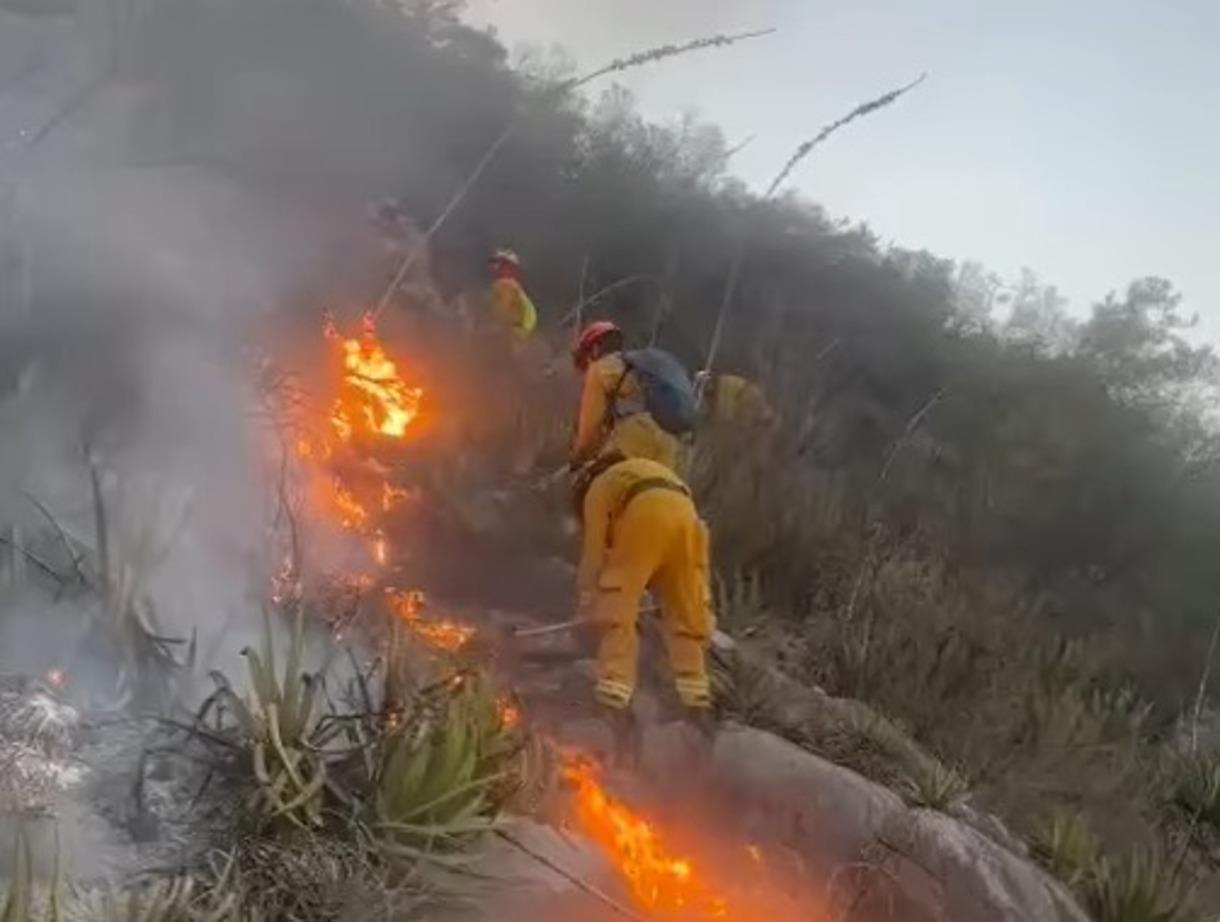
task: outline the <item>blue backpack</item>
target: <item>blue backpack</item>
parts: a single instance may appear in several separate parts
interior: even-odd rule
[[[615,415],[619,417],[642,411],[647,412],[663,430],[675,436],[681,436],[693,431],[696,420],[696,399],[691,379],[680,362],[667,351],[650,347],[624,353],[625,371],[613,393],[615,403],[627,373],[634,374],[643,396],[643,406],[625,411],[616,407]]]

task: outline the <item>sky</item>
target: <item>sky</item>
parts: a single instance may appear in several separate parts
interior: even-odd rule
[[[844,129],[798,168],[791,185],[839,217],[864,222],[885,241],[959,260],[977,260],[1008,278],[1026,266],[1064,293],[1074,314],[1142,275],[1161,275],[1174,281],[1208,339],[1220,341],[1220,3],[1215,0],[868,0],[830,3],[813,0],[468,0],[469,19],[494,26],[508,47],[563,45],[582,71],[634,50],[708,34],[774,27],[777,34],[725,49],[686,56],[619,75],[650,119],[671,119],[690,109],[723,128],[730,144],[755,137],[731,162],[731,170],[757,189],[768,185],[797,144],[859,103],[928,72],[928,81],[898,104]]]

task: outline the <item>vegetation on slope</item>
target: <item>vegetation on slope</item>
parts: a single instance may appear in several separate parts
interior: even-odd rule
[[[743,625],[773,638],[789,674],[870,703],[962,779],[983,803],[1016,821],[1050,864],[1084,889],[1101,919],[1174,918],[1151,882],[1207,872],[1214,858],[1214,757],[1203,745],[1188,762],[1174,755],[1178,721],[1193,711],[1220,590],[1220,453],[1207,409],[1217,381],[1214,354],[1194,343],[1169,282],[1145,278],[1099,300],[1086,321],[1067,318],[1054,291],[1028,275],[1012,283],[929,254],[883,246],[865,227],[844,225],[795,195],[762,201],[727,174],[729,151],[718,130],[690,119],[659,126],[640,119],[627,93],[613,87],[594,100],[552,91],[568,74],[536,60],[514,70],[496,38],[463,26],[456,2],[287,2],[283,0],[173,0],[129,26],[118,73],[158,90],[142,131],[131,139],[132,162],[206,163],[268,188],[311,197],[395,195],[426,225],[512,120],[520,125],[435,241],[431,269],[446,297],[474,285],[490,248],[509,243],[523,254],[530,286],[557,345],[578,295],[633,277],[584,312],[613,316],[638,340],[655,339],[697,367],[708,350],[733,254],[748,241],[720,353],[721,366],[759,378],[784,419],[779,434],[705,440],[692,472],[714,532],[722,577],[750,582],[753,602]],[[1093,852],[1060,816],[1078,817],[1111,853],[1132,857],[1072,859]],[[921,787],[928,801],[955,800],[958,785],[945,779]]]

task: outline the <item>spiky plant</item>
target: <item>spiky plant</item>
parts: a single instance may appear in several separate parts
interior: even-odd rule
[[[318,828],[322,822],[323,796],[327,780],[325,747],[337,734],[333,728],[323,726],[316,716],[316,702],[322,675],[304,673],[304,613],[297,609],[282,673],[278,672],[269,615],[266,619],[261,651],[249,648],[243,651],[249,670],[249,690],[245,696],[238,695],[221,676],[219,690],[202,706],[195,725],[202,726],[213,708],[218,709],[218,722],[224,724],[233,749],[245,758],[255,784],[246,802],[246,816],[257,828],[273,824],[286,824],[302,828]]]
[[[1141,847],[1135,847],[1117,858],[1101,856],[1092,865],[1079,888],[1085,904],[1097,922],[1185,922],[1194,918],[1189,891],[1179,875],[1158,853]]]
[[[123,890],[109,890],[83,895],[71,909],[71,918],[93,922],[263,922],[263,917],[254,909],[246,905],[242,893],[221,884],[205,884],[188,874],[158,879]]]
[[[18,826],[14,842],[14,860],[3,907],[0,911],[0,922],[28,922],[31,918],[33,899],[33,875],[29,839],[23,826]]]
[[[1171,757],[1163,770],[1166,795],[1170,803],[1196,822],[1205,822],[1220,830],[1220,760],[1213,755],[1185,754]]]
[[[438,702],[419,702],[414,711],[387,732],[379,742],[367,826],[378,849],[390,857],[453,863],[463,859],[451,857],[476,837],[493,829],[504,801],[517,787],[513,762],[521,751],[521,736],[504,722],[486,682],[475,675],[461,675],[446,685]]]
[[[946,811],[961,802],[969,790],[969,782],[957,771],[933,758],[915,761],[908,769],[902,792],[907,802],[914,806],[941,811]]]
[[[1100,857],[1100,843],[1080,813],[1056,812],[1033,832],[1030,843],[1033,855],[1048,871],[1073,888],[1080,886]]]

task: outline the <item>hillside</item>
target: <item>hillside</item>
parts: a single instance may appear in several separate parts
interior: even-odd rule
[[[57,498],[83,524],[99,488],[78,464],[82,442],[99,470],[163,462],[197,438],[209,445],[182,469],[226,496],[206,511],[244,535],[258,535],[256,488],[237,496],[242,442],[225,412],[246,402],[246,364],[215,386],[211,358],[178,364],[199,338],[229,358],[250,345],[314,385],[324,307],[349,323],[383,294],[388,258],[362,224],[366,202],[392,196],[423,230],[445,215],[421,260],[379,320],[389,350],[412,369],[444,416],[420,438],[420,454],[390,454],[395,489],[426,485],[430,516],[402,525],[412,578],[456,605],[517,611],[561,607],[563,578],[562,498],[523,489],[561,462],[577,383],[563,363],[575,318],[613,317],[635,342],[655,341],[699,369],[724,318],[716,366],[757,380],[778,414],[776,428],[715,427],[700,434],[687,462],[691,483],[713,531],[719,618],[749,660],[723,666],[722,716],[770,730],[927,808],[1001,816],[1019,845],[1072,888],[1100,922],[1187,918],[1185,890],[1203,912],[1220,906],[1213,875],[1220,810],[1220,766],[1208,730],[1220,583],[1220,449],[1214,431],[1215,355],[1196,341],[1168,280],[1118,278],[1085,319],[1067,317],[1053,290],[1030,276],[1006,282],[977,266],[891,247],[790,192],[763,199],[732,178],[728,146],[714,125],[646,123],[610,74],[578,93],[562,89],[573,75],[514,67],[495,37],[462,25],[460,4],[247,0],[116,4],[120,18],[71,26],[106,65],[83,98],[66,82],[17,87],[30,111],[70,119],[22,158],[0,229],[1,266],[41,266],[32,293],[11,267],[0,280],[9,331],[0,359],[15,441],[3,467],[12,535],[48,527],[19,497],[50,476],[41,434],[77,466]],[[453,317],[480,310],[486,253],[504,244],[519,251],[557,374],[544,356],[524,369],[453,336]],[[68,22],[5,12],[0,31],[58,41]],[[220,609],[246,604],[209,569],[185,595]],[[788,708],[793,690],[855,704],[832,720]],[[175,260],[140,260],[167,239],[182,241]],[[740,259],[733,295],[722,313],[727,280]],[[223,471],[210,451],[233,441]],[[732,44],[695,52],[734,58]],[[641,65],[682,68],[682,55]],[[151,369],[182,377],[163,389]],[[852,144],[850,126],[827,143]],[[200,394],[222,395],[195,414]],[[107,575],[95,589],[114,602]]]

